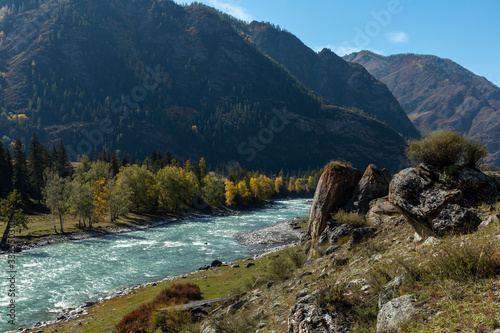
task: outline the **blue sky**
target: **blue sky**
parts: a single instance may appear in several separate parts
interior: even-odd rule
[[[311,1],[287,0],[197,0],[246,21],[269,21],[294,34],[308,46],[317,51],[326,46],[341,55],[362,49],[367,49],[386,55],[405,53],[431,54],[450,59],[477,74],[485,77],[500,87],[500,1],[492,0],[475,1],[455,0],[318,0]]]

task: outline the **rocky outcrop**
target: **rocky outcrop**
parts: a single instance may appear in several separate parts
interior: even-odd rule
[[[354,192],[354,195],[344,208],[345,211],[358,213],[364,215],[370,210],[370,202],[375,199],[387,196],[389,191],[389,187],[392,177],[391,173],[385,169],[378,169],[374,164],[370,164],[363,175]]]
[[[479,171],[462,167],[453,176],[422,165],[418,167],[406,169],[395,175],[390,185],[389,200],[399,208],[421,237],[426,238],[433,235],[440,235],[450,232],[465,232],[475,230],[480,222],[478,218],[473,217],[474,213],[465,208],[486,201],[495,201],[498,195],[498,189],[491,179]]]
[[[400,327],[403,324],[407,322],[416,311],[414,304],[414,299],[409,295],[404,295],[388,302],[381,308],[378,314],[377,319],[377,333],[390,333],[401,332]]]
[[[337,311],[330,311],[326,309],[317,307],[316,304],[317,298],[313,293],[298,299],[290,312],[288,322],[288,333],[324,333],[331,332],[348,333],[352,331],[351,326],[346,315],[344,313]]]
[[[352,196],[355,188],[362,176],[360,171],[352,167],[336,162],[331,162],[326,166],[317,186],[310,212],[307,234],[303,237],[302,242],[305,251],[309,254],[311,249],[311,245],[315,243],[325,229],[332,213],[345,205]]]

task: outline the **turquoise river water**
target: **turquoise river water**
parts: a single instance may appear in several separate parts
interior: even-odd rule
[[[165,278],[192,272],[216,259],[228,262],[250,257],[262,253],[263,248],[258,246],[243,246],[235,238],[238,234],[263,228],[276,223],[308,215],[310,206],[305,199],[277,201],[275,206],[256,210],[239,215],[219,217],[196,218],[173,222],[148,230],[57,244],[23,252],[16,255],[15,270],[15,298],[9,296],[10,281],[9,268],[6,255],[0,256],[0,270],[4,277],[0,284],[0,332],[3,332],[29,326],[41,321],[50,320],[63,309],[81,306],[87,301],[96,301],[122,288],[161,280]],[[9,306],[11,299],[15,300],[15,325],[9,324]]]

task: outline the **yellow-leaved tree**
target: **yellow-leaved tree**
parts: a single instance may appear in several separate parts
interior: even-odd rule
[[[93,186],[93,213],[95,223],[103,222],[108,212],[108,200],[109,192],[105,180],[102,179],[94,181]]]
[[[230,206],[234,204],[234,201],[238,192],[238,190],[234,183],[228,180],[225,180],[225,191],[226,205]]]

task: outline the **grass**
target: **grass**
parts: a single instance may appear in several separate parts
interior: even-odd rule
[[[337,220],[340,223],[349,225],[356,228],[359,227],[365,227],[369,225],[365,218],[362,216],[356,213],[350,212],[349,213],[342,210],[340,210],[333,214],[333,218]]]

